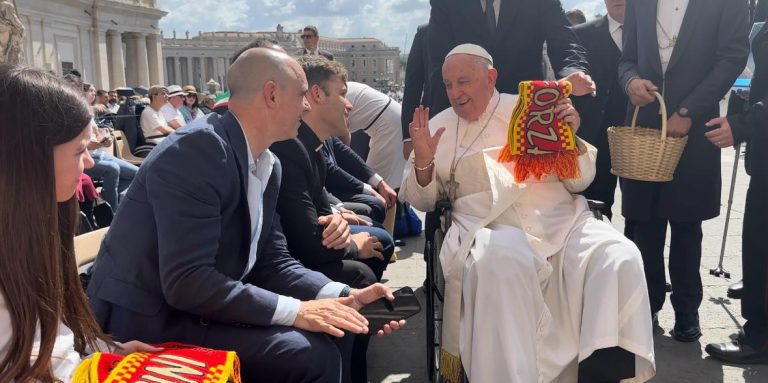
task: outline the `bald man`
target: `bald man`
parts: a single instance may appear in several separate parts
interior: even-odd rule
[[[352,289],[307,269],[289,255],[275,209],[282,169],[276,157],[267,149],[273,142],[296,137],[302,113],[309,107],[305,99],[307,81],[299,64],[283,52],[257,47],[242,54],[227,72],[231,95],[228,114],[212,115],[178,130],[155,148],[145,161],[117,214],[101,249],[88,290],[95,315],[103,330],[119,341],[137,338],[149,343],[178,342],[236,351],[240,357],[243,381],[298,382],[348,382],[348,358],[352,338],[344,333],[367,333],[367,322],[356,310],[381,297],[393,298],[390,290],[379,283],[362,290]],[[345,248],[349,242],[349,227],[340,217],[330,217],[323,235],[330,247]],[[405,322],[392,322],[377,332],[382,335],[403,326]]]
[[[409,127],[414,151],[399,195],[421,211],[432,211],[437,200],[451,198],[452,214],[439,257],[445,277],[440,373],[452,381],[458,381],[463,369],[471,382],[615,382],[624,379],[637,383],[650,379],[655,373],[650,315],[641,257],[636,247],[611,226],[593,217],[583,196],[571,194],[585,189],[594,177],[596,149],[578,139],[580,177],[561,180],[555,174],[514,183],[512,164],[500,164],[495,160],[507,140],[507,127],[519,96],[500,93],[494,88],[498,75],[489,53],[477,45],[463,44],[449,52],[441,69],[451,107],[429,119],[429,109],[418,108]],[[568,99],[561,99],[546,107],[577,130],[581,122]]]

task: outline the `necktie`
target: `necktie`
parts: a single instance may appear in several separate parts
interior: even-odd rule
[[[494,0],[485,0],[486,8],[486,20],[488,25],[489,31],[492,37],[495,35],[496,29],[496,20],[495,11],[493,5]]]

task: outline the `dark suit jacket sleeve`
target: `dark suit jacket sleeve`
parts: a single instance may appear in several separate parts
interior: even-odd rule
[[[351,246],[344,250],[329,249],[322,245],[322,234],[324,227],[318,223],[318,217],[331,214],[330,203],[324,198],[326,206],[316,206],[313,197],[310,193],[313,188],[308,182],[308,177],[313,177],[307,173],[312,171],[307,159],[301,151],[295,139],[272,144],[271,150],[280,158],[283,167],[282,182],[277,205],[277,210],[280,215],[280,223],[288,243],[288,247],[292,256],[311,268],[331,262],[339,261],[347,257],[355,257],[356,249]]]
[[[425,81],[429,81],[428,73],[424,73],[424,50],[428,48],[424,45],[427,28],[420,27],[415,34],[408,57],[406,68],[402,106],[401,120],[403,139],[409,139],[410,135],[408,127],[412,119],[414,110],[418,107],[421,102]]]
[[[720,17],[720,25],[715,27],[719,30],[717,43],[716,62],[711,72],[681,103],[680,108],[687,108],[694,117],[703,115],[713,104],[717,104],[722,97],[733,84],[735,80],[745,67],[749,52],[749,38],[750,26],[748,22],[748,11],[747,2],[740,0],[725,1]]]
[[[729,123],[730,123],[734,138],[734,143],[739,143],[747,141],[758,140],[764,141],[768,140],[768,129],[766,129],[765,124],[768,119],[768,96],[752,105],[748,110],[743,113],[727,117]],[[762,148],[759,150],[766,150]]]
[[[278,295],[265,289],[233,279],[221,273],[216,267],[222,227],[220,188],[231,184],[232,172],[221,164],[231,163],[223,142],[210,132],[180,139],[175,146],[168,148],[155,160],[146,177],[146,189],[151,198],[158,237],[160,283],[165,300],[173,307],[182,311],[223,322],[237,322],[258,325],[269,325],[276,308]],[[274,271],[274,280],[299,278],[302,272],[294,264],[289,277],[283,271]],[[286,268],[293,263],[284,258],[275,260]]]
[[[578,132],[578,136],[588,142],[594,145],[597,141],[597,137],[599,133],[599,109],[598,98],[590,95],[576,96],[571,95],[573,105],[581,116],[582,122],[581,126]],[[585,48],[594,46],[586,42],[591,42],[595,39],[593,34],[594,26],[590,23],[575,26],[573,29],[577,37]],[[599,58],[593,50],[586,51],[587,59],[591,61]],[[597,77],[593,75],[593,80],[597,81]]]
[[[333,137],[332,139],[334,155],[339,166],[348,173],[364,183],[368,182],[370,178],[376,174],[374,170],[358,155],[350,147],[345,144],[337,137]]]
[[[353,176],[329,160],[326,160],[327,169],[327,173],[325,186],[328,191],[333,194],[341,194],[345,193],[360,194],[364,192],[364,183]]]
[[[554,70],[559,77],[564,77],[576,71],[583,71],[589,74],[589,65],[586,58],[586,52],[576,36],[569,26],[569,23],[558,0],[538,0],[542,2],[543,12],[540,20],[544,25],[546,34],[547,52]]]
[[[450,21],[448,5],[445,0],[430,0],[431,7],[428,38],[429,56],[433,65],[431,67],[429,77],[431,93],[431,114],[436,114],[450,106],[442,79],[442,74],[441,72],[445,57],[450,50],[454,48],[456,39],[453,32],[453,28]]]
[[[261,251],[253,270],[245,280],[257,282],[263,288],[287,296],[293,297],[303,301],[315,299],[320,288],[331,281],[321,273],[306,269],[300,262],[291,257],[287,248],[286,239],[282,231],[279,214],[275,214],[271,233],[266,233],[262,235],[269,235],[265,248]]]
[[[625,18],[623,26],[622,41],[623,48],[618,71],[619,81],[624,92],[626,93],[628,83],[631,79],[640,77],[637,64],[638,60],[637,52],[638,48],[637,35],[637,25],[635,5],[636,0],[627,0],[625,4]]]

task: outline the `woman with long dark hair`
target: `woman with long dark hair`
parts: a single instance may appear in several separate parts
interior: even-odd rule
[[[93,162],[87,150],[91,132],[91,114],[82,93],[53,76],[36,69],[7,65],[0,65],[0,149],[0,260],[0,382],[71,380],[71,374],[87,350],[109,349],[121,353],[137,350],[158,350],[139,342],[117,345],[104,335],[95,321],[78,277],[73,241],[77,218],[77,204],[74,194],[83,170],[92,166]]]

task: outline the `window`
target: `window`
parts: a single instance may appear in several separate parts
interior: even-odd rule
[[[376,59],[373,59],[372,62],[372,66],[375,68],[377,66],[377,62]]]
[[[351,67],[354,68],[356,66],[354,58],[351,62]]]
[[[364,68],[367,67],[367,62],[364,58],[362,62]]]

